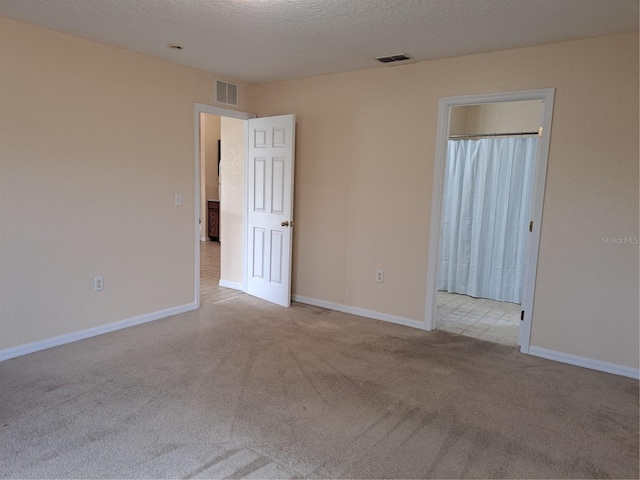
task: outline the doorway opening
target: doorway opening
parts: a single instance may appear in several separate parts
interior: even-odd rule
[[[219,208],[219,225],[213,229],[212,239],[218,238],[220,246],[220,274],[219,287],[234,289],[286,307],[290,306],[291,292],[294,164],[295,156],[295,115],[291,114],[258,118],[253,114],[195,103],[194,110],[195,183],[194,187],[195,211],[195,307],[200,307],[201,279],[201,243],[205,234],[209,233],[209,225],[205,222],[204,231],[202,219],[208,211],[206,176],[206,159],[201,158],[201,150],[206,140],[201,134],[201,114],[220,116],[220,171],[217,203],[213,198],[214,208]],[[215,196],[216,188],[208,190]],[[205,162],[204,171],[201,162]]]
[[[471,337],[512,346],[517,346],[520,323],[522,284],[526,252],[533,173],[540,121],[541,100],[531,100],[451,107],[444,182],[436,309],[436,328]]]
[[[426,329],[437,328],[489,341],[515,346],[519,344],[524,353],[528,352],[542,208],[553,100],[553,89],[499,94],[443,98],[440,102],[432,207],[427,289]]]
[[[225,187],[225,230],[235,228],[231,213],[242,208],[244,149],[244,120],[237,119],[210,114],[200,113],[200,201],[201,205],[200,244],[200,305],[207,305],[219,302],[242,294],[242,285],[229,285],[230,281],[221,276],[222,251],[221,244],[221,194],[223,182]],[[233,232],[226,238],[230,241],[237,236]],[[228,248],[224,254],[229,255]]]
[[[243,276],[244,220],[246,121],[256,115],[196,103],[194,110],[196,171],[195,189],[196,193],[196,272],[196,302],[197,306],[213,304],[243,294]]]

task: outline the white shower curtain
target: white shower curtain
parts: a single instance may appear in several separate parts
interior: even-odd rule
[[[521,304],[523,272],[525,265],[534,163],[538,139],[517,137],[448,141],[444,190],[438,290]]]

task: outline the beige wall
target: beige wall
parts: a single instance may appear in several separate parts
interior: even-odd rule
[[[219,200],[218,157],[218,141],[220,138],[220,117],[216,115],[212,115],[201,113],[200,118],[200,194],[201,206],[200,217],[202,221],[201,235],[201,239],[208,240],[208,200]]]
[[[218,158],[218,141],[220,138],[220,117],[215,115],[202,114],[205,118],[205,179],[205,191],[207,199],[219,200]]]
[[[244,204],[244,179],[245,121],[227,117],[221,117],[221,238],[221,280],[232,283],[241,284],[243,279],[242,270],[243,226]]]
[[[450,116],[450,120],[449,135],[461,135],[467,133],[467,125],[468,109],[471,107],[464,106],[460,106],[451,108]]]
[[[508,133],[538,131],[540,121],[541,101],[536,100],[530,101],[503,102],[479,105],[456,107],[452,108],[450,122],[450,135],[471,134]]]
[[[195,265],[194,188],[194,103],[214,104],[214,84],[218,76],[109,46],[2,18],[0,26],[1,77],[0,146],[0,349],[5,349],[194,302]],[[240,110],[252,110],[253,86],[240,82]],[[104,275],[104,292],[93,292],[93,277]],[[174,206],[174,193],[182,193],[183,206]]]
[[[467,107],[468,111],[467,116],[466,129],[466,133],[494,133],[538,131],[540,124],[540,120],[541,102],[537,100],[532,101],[505,102]]]
[[[208,240],[207,236],[208,228],[207,202],[206,191],[206,166],[205,143],[205,114],[200,113],[199,118],[200,123],[199,142],[199,151],[200,157],[199,161],[200,177],[200,217],[201,221],[200,226],[200,239],[204,241]]]
[[[305,296],[418,320],[424,319],[431,192],[438,98],[448,96],[554,87],[556,93],[532,330],[531,346],[638,368],[638,245],[607,245],[602,237],[638,236],[638,34],[634,33],[442,60],[261,85],[256,88],[257,113],[261,116],[294,113],[297,117],[297,139],[294,259],[294,293]],[[374,270],[385,269],[385,284],[375,283]],[[388,96],[388,85],[393,84],[395,96]]]

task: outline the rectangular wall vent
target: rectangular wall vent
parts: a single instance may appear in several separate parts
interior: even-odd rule
[[[391,64],[399,62],[404,62],[408,60],[413,60],[411,59],[413,58],[408,55],[404,54],[399,54],[395,55],[386,56],[382,57],[378,57],[376,60],[382,63],[387,64]]]
[[[219,103],[228,105],[237,106],[238,104],[238,85],[218,80],[216,80],[216,102]]]

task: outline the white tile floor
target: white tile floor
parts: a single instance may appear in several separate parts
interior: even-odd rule
[[[207,305],[225,300],[243,294],[241,291],[222,287],[219,286],[220,276],[220,242],[204,241],[200,243],[200,257],[201,261],[200,268],[200,299],[201,305]]]
[[[465,295],[454,294],[438,291],[437,297],[436,328],[459,334],[506,345],[516,346],[519,331],[521,306],[517,304],[503,302],[487,299],[469,297]]]

